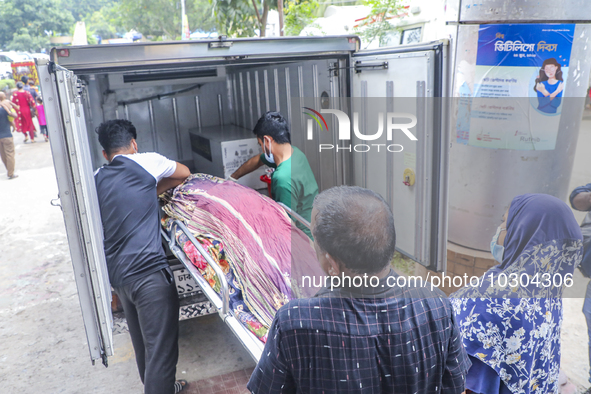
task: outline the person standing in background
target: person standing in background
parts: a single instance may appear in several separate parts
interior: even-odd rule
[[[10,123],[8,117],[8,115],[16,116],[16,114],[12,109],[8,110],[4,106],[0,106],[0,157],[5,167],[6,167],[8,179],[13,179],[18,177],[18,175],[14,174],[15,162],[15,154],[14,143],[10,127]]]
[[[38,96],[39,98],[39,93],[38,93],[33,80],[29,79],[28,82],[28,88],[30,89],[24,89],[26,90],[31,94],[34,100],[37,100]]]
[[[583,237],[583,258],[578,268],[586,278],[591,278],[591,183],[575,188],[572,192],[569,199],[571,207],[579,211],[584,211],[588,212],[580,226]],[[589,343],[589,358],[591,363],[591,281],[587,286],[584,304],[582,310],[587,323]],[[591,384],[591,371],[590,369],[588,379]]]
[[[0,92],[0,106],[2,106],[7,112],[9,114],[8,117],[9,122],[13,129],[17,129],[16,128],[14,121],[17,115],[16,111],[18,108],[18,106],[10,101],[6,98],[6,94],[4,92]]]
[[[48,134],[45,115],[42,98],[39,95],[36,99],[37,103],[37,114],[40,127],[40,131],[41,133],[44,137],[46,142],[48,142]]]
[[[31,94],[34,98],[36,98],[35,97],[31,91],[32,89],[29,85],[29,80],[28,76],[22,76],[21,78],[21,82],[22,82],[24,86],[24,90]]]
[[[24,90],[24,84],[21,82],[17,82],[17,91],[13,93],[12,100],[19,108],[18,111],[18,116],[16,119],[16,127],[17,131],[22,132],[25,136],[24,143],[28,142],[29,138],[27,135],[28,132],[32,143],[35,142],[35,127],[31,118],[36,114],[35,102],[31,94]]]
[[[562,296],[566,281],[570,277],[581,260],[583,251],[582,234],[570,208],[558,198],[544,194],[524,194],[514,198],[503,216],[502,221],[491,241],[491,253],[499,265],[490,268],[480,279],[477,286],[466,286],[449,295],[462,335],[462,340],[472,365],[466,378],[466,394],[515,394],[559,393],[560,389],[561,329],[563,318]],[[549,284],[547,280],[561,276],[561,284]],[[508,278],[508,286],[501,286],[495,278]],[[513,278],[532,278],[530,282],[521,281],[516,284]],[[539,286],[533,278],[540,278]]]

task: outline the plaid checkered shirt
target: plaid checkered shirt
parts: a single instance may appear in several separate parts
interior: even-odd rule
[[[315,298],[293,300],[278,311],[272,324],[262,356],[251,377],[247,387],[253,394],[276,393],[316,393],[320,394],[347,393],[460,393],[464,390],[465,378],[471,364],[462,343],[450,303],[442,292],[420,287],[408,288],[391,288],[386,286],[388,276],[398,276],[393,271],[379,282],[385,288],[363,289],[363,298],[354,290],[337,289],[331,292],[323,288]]]

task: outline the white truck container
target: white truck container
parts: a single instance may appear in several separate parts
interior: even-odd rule
[[[192,42],[151,43],[53,48],[50,61],[37,60],[51,146],[59,188],[59,204],[63,212],[89,347],[91,360],[102,359],[104,364],[113,353],[110,289],[103,249],[103,237],[93,171],[104,163],[95,130],[100,123],[109,119],[124,118],[131,120],[138,130],[139,151],[155,151],[187,165],[195,172],[204,171],[194,158],[191,143],[191,130],[210,127],[238,127],[250,130],[265,111],[274,110],[284,113],[290,125],[293,143],[306,154],[321,191],[336,185],[359,185],[379,191],[390,205],[397,221],[399,251],[433,270],[445,270],[447,226],[447,180],[449,127],[443,102],[436,98],[448,95],[448,42],[444,40],[417,45],[360,52],[358,38],[354,36],[226,39]],[[325,112],[326,130],[322,130],[303,113],[303,104],[318,111],[339,110],[355,121],[354,112],[360,113],[364,129],[375,130],[374,118],[366,101],[348,103],[349,97],[405,100],[395,111],[414,114],[418,120],[410,131],[417,139],[413,142],[399,132],[394,139],[404,140],[404,153],[394,153],[381,156],[344,149],[320,151],[319,146],[338,146],[341,142],[336,117]],[[227,299],[218,297],[211,289],[201,288],[211,304],[257,360],[263,348],[240,324],[227,307]],[[178,280],[188,272],[205,288],[194,268],[181,255]],[[363,142],[351,130],[343,130],[354,136],[350,143]],[[384,132],[382,137],[374,142],[388,142]]]

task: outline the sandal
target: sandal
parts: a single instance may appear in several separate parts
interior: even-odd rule
[[[174,382],[175,394],[176,394],[182,391],[187,387],[188,387],[188,382],[185,380],[178,380]]]

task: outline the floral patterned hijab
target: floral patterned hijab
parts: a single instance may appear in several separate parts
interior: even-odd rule
[[[526,194],[517,197],[512,201],[508,215],[503,262],[486,272],[479,287],[465,287],[450,296],[462,335],[464,345],[469,355],[478,359],[493,369],[512,393],[555,393],[559,389],[557,385],[560,360],[560,329],[562,321],[562,305],[561,298],[565,280],[572,275],[582,256],[582,235],[572,212],[564,202],[552,196],[541,194]]]

